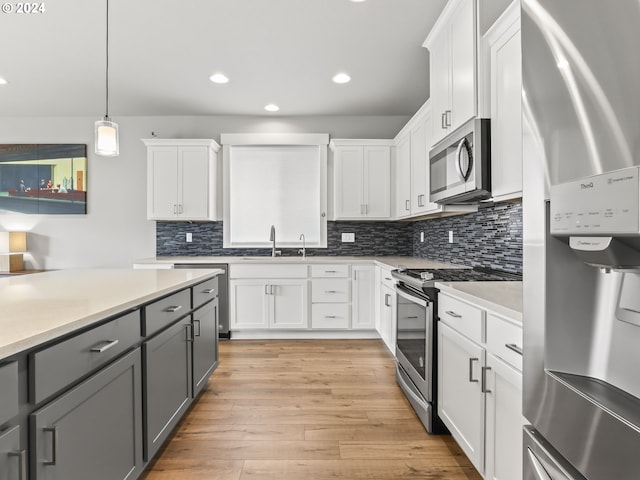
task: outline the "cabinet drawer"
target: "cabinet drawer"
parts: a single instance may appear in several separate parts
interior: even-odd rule
[[[350,308],[348,304],[314,304],[312,307],[312,329],[345,329],[349,328],[350,322]]]
[[[208,301],[213,299],[217,297],[219,292],[218,287],[218,278],[217,277],[207,281],[194,286],[193,289],[193,307],[194,309],[199,307]]]
[[[0,426],[18,414],[18,362],[12,362],[4,365],[0,366]]]
[[[483,324],[485,316],[485,311],[475,306],[442,293],[438,293],[438,317],[444,322],[473,341],[483,343]]]
[[[522,358],[523,334],[522,327],[492,314],[487,314],[486,337],[486,343],[488,352],[502,359],[516,368],[521,371],[522,369]]]
[[[245,264],[241,265],[230,265],[230,278],[262,278],[266,279],[285,278],[306,278],[308,275],[308,268],[307,264],[284,265],[280,264],[252,264],[250,265]]]
[[[189,312],[191,303],[190,293],[190,289],[186,289],[150,304],[145,307],[145,318],[143,324],[143,335],[148,336],[153,334],[174,322],[182,316]]]
[[[328,280],[312,280],[312,303],[348,303],[350,300],[349,290],[350,282],[348,279],[332,279]]]
[[[100,367],[131,347],[140,340],[140,315],[139,310],[120,317],[40,351],[30,355],[30,389],[32,402],[38,403],[61,389]]]
[[[315,278],[340,278],[349,277],[349,265],[341,264],[333,265],[311,265],[311,276]]]

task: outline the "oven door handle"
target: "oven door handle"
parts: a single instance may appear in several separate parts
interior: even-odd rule
[[[417,304],[425,308],[429,307],[429,301],[412,295],[404,290],[397,286],[396,289],[398,295],[413,303]]]

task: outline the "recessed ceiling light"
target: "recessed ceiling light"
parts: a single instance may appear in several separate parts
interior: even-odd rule
[[[8,83],[7,80],[3,79],[5,78],[0,77],[0,85],[6,85]]]
[[[210,76],[209,79],[214,83],[220,84],[224,84],[229,82],[229,78],[223,74],[221,73],[217,73]]]
[[[345,84],[350,82],[351,78],[348,74],[344,73],[338,73],[332,78],[333,82],[337,83],[338,84]]]
[[[279,107],[277,105],[273,104],[269,104],[265,106],[264,109],[270,112],[275,112],[279,111]]]

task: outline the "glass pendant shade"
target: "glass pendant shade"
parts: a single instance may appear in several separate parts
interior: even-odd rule
[[[117,123],[111,121],[108,116],[103,119],[95,122],[95,154],[103,156],[119,156],[119,142],[118,127]]]

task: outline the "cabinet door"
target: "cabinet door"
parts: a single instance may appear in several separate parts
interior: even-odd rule
[[[229,303],[230,325],[231,330],[252,329],[265,329],[269,328],[269,310],[268,303],[269,301],[267,281],[260,279],[250,279],[246,280],[231,280],[229,283]]]
[[[293,329],[306,329],[308,326],[309,309],[308,296],[308,280],[271,280],[269,286],[270,308],[270,328]]]
[[[411,155],[411,140],[409,134],[400,139],[396,147],[395,190],[395,218],[402,218],[411,215],[411,211],[412,187],[411,189],[412,173],[411,169],[413,161]]]
[[[474,0],[461,0],[452,15],[449,29],[450,75],[450,102],[451,118],[449,132],[454,130],[476,115],[476,53]]]
[[[505,30],[494,41],[490,47],[491,77],[490,85],[491,93],[491,160],[492,164],[491,175],[493,197],[497,200],[514,198],[522,195],[522,107],[521,40],[520,35],[519,12],[515,12],[514,18]]]
[[[423,214],[441,211],[442,207],[438,204],[430,201],[430,190],[431,186],[430,179],[430,170],[429,153],[430,147],[433,143],[433,128],[434,118],[431,111],[428,111],[425,116],[424,121],[424,134],[425,138],[424,142],[425,148],[425,173],[424,177],[425,181],[425,185],[424,189],[426,193],[425,206],[422,210]]]
[[[20,426],[15,426],[3,431],[0,429],[0,479],[5,480],[22,480],[26,478],[27,458],[27,452],[20,449]]]
[[[172,219],[176,217],[178,212],[178,184],[177,180],[178,170],[178,151],[177,147],[148,147],[147,172],[147,215],[149,219]]]
[[[411,169],[411,214],[421,214],[428,208],[429,200],[429,194],[427,190],[427,176],[428,154],[426,142],[427,138],[425,133],[426,121],[421,121],[410,131]]]
[[[364,216],[364,190],[363,177],[364,171],[363,154],[364,156],[363,147],[337,147],[334,152],[335,186],[334,199],[335,197],[335,218],[358,218]]]
[[[464,337],[441,322],[438,322],[439,335],[438,356],[438,414],[449,429],[459,445],[480,473],[484,472],[484,395],[481,390],[481,368],[484,364],[484,349]]]
[[[35,450],[32,464],[35,470],[29,478],[52,480],[84,480],[89,478],[97,480],[136,479],[142,471],[142,410],[140,349],[136,349],[31,415],[31,444]]]
[[[387,347],[395,357],[396,329],[396,292],[385,285],[381,285],[380,308],[381,313],[380,326],[380,334],[382,339]]]
[[[209,212],[210,200],[210,169],[211,167],[207,147],[193,146],[195,147],[179,147],[178,195],[179,201],[178,211],[180,219],[201,220],[209,219],[213,212]]]
[[[449,52],[448,29],[443,29],[438,36],[434,38],[429,50],[430,56],[430,85],[431,93],[430,97],[432,102],[432,143],[428,145],[429,148],[446,136],[449,131],[446,122],[447,111],[450,110],[449,105]]]
[[[487,354],[486,393],[487,406],[486,413],[486,471],[485,480],[521,480],[523,475],[522,454],[522,428],[525,422],[522,413],[522,374],[491,354]]]
[[[210,376],[218,365],[218,299],[216,299],[197,310],[192,314],[193,330],[193,398],[205,387]]]
[[[364,176],[365,180],[364,191],[364,213],[367,218],[387,219],[390,218],[391,200],[390,192],[391,186],[391,172],[390,147],[385,146],[377,147],[371,147],[364,146]]]
[[[145,459],[148,460],[153,457],[188,407],[192,395],[191,344],[193,336],[193,329],[190,317],[186,317],[143,344],[146,370],[145,383],[146,400],[145,411],[146,426],[145,447]]]
[[[353,265],[352,308],[353,313],[352,320],[352,329],[375,329],[374,292],[373,288],[374,282],[374,268],[370,266],[359,266]]]

